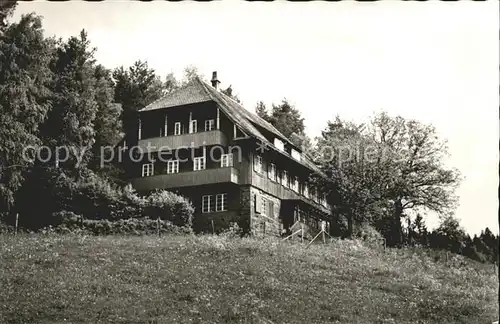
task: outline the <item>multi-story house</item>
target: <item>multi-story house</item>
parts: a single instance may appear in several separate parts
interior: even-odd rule
[[[255,234],[282,234],[298,221],[318,228],[321,221],[330,221],[331,208],[324,194],[307,181],[312,172],[321,175],[321,171],[293,143],[270,124],[249,111],[220,91],[216,71],[210,85],[198,78],[187,85],[150,104],[139,111],[136,151],[140,153],[131,165],[129,172],[132,184],[139,193],[159,189],[171,190],[189,198],[195,207],[194,226],[197,231],[211,231],[215,227],[227,226],[233,222]]]

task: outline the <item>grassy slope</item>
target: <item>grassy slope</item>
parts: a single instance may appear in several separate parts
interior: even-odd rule
[[[334,242],[326,246],[314,245],[307,249],[302,245],[269,240],[249,239],[240,240],[211,237],[116,237],[34,236],[0,236],[0,323],[225,323],[469,323],[488,323],[494,320],[498,311],[497,301],[498,283],[493,266],[457,259],[436,262],[421,251],[395,250],[380,251],[363,246],[356,242]]]

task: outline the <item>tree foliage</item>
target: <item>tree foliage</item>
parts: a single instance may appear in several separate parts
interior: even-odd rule
[[[140,196],[129,186],[118,185],[99,167],[100,147],[115,144],[122,136],[122,131],[135,136],[137,124],[137,110],[201,76],[196,67],[188,65],[180,81],[170,72],[163,81],[146,62],[138,61],[128,68],[121,67],[112,71],[97,63],[94,56],[95,52],[85,31],[66,40],[44,38],[41,18],[33,14],[24,16],[17,23],[10,23],[5,19],[12,15],[16,1],[3,1],[0,10],[0,214],[18,212],[23,225],[33,228],[61,222],[64,215],[79,216],[104,224],[108,221],[133,217],[149,217],[165,219],[178,225],[191,225],[194,209],[187,199],[165,191],[158,191],[148,196]],[[379,112],[364,124],[335,119],[329,122],[314,147],[305,134],[304,117],[288,100],[268,109],[262,101],[257,104],[256,112],[314,159],[331,181],[316,181],[323,190],[330,192],[329,200],[336,203],[332,229],[339,235],[346,231],[379,240],[378,231],[384,236],[388,245],[416,244],[463,254],[481,262],[499,262],[499,237],[488,228],[473,237],[466,234],[452,214],[456,202],[454,191],[460,179],[458,172],[445,166],[443,161],[447,153],[446,143],[439,138],[433,126]],[[56,146],[71,149],[68,163],[52,164],[32,160],[34,153],[44,143],[55,153]],[[440,226],[432,231],[426,227],[423,216],[428,210],[442,215]],[[238,102],[237,97],[230,86],[221,91]]]
[[[444,167],[443,158],[446,153],[445,143],[438,138],[434,128],[414,120],[406,120],[401,117],[391,117],[384,113],[376,114],[366,125],[343,121],[339,117],[329,123],[318,140],[318,146],[314,157],[323,170],[335,183],[340,196],[340,210],[354,223],[370,222],[383,232],[389,244],[398,245],[402,243],[402,231],[401,218],[406,216],[405,211],[412,209],[421,210],[429,210],[444,214],[452,212],[455,205],[454,190],[460,178],[457,171]]]
[[[114,96],[115,102],[120,103],[122,107],[121,120],[123,127],[123,131],[127,134],[137,134],[137,111],[163,96],[165,89],[164,85],[160,78],[153,69],[148,66],[147,62],[140,61],[136,61],[133,65],[128,68],[120,67],[113,71],[113,77],[115,81],[115,89]]]
[[[43,36],[41,18],[34,15],[26,15],[17,23],[9,25],[0,36],[0,210],[5,212],[13,206],[15,192],[22,186],[24,168],[33,165],[30,161],[32,155],[27,159],[23,157],[23,149],[31,146],[36,150],[41,143],[39,136],[39,127],[44,121],[51,106],[51,93],[49,89],[52,81],[52,73],[49,67],[53,52],[53,42]]]
[[[305,130],[304,119],[298,109],[296,108],[285,98],[280,104],[272,104],[270,112],[262,101],[258,102],[255,109],[257,115],[272,125],[286,137],[290,139],[296,146],[305,148],[310,145],[310,141],[305,134]]]
[[[0,1],[0,36],[3,31],[4,28],[7,27],[7,18],[9,18],[13,13],[17,5],[17,1],[15,0],[4,0]]]
[[[90,47],[90,41],[83,29],[78,37],[71,37],[66,41],[59,40],[56,54],[51,66],[55,77],[53,89],[53,105],[43,129],[43,133],[47,144],[55,153],[57,147],[64,147],[68,149],[68,161],[63,165],[69,168],[80,168],[85,167],[92,157],[91,149],[95,142],[96,135],[95,124],[96,116],[99,109],[97,101],[97,88],[95,76],[95,62],[94,55],[95,49]],[[66,159],[66,150],[60,158]]]
[[[241,101],[237,95],[233,93],[232,85],[231,85],[227,88],[220,91],[226,95],[231,98],[238,103],[242,104],[241,103]]]

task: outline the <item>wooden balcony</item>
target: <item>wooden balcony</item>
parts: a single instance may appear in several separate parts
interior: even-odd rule
[[[139,140],[138,145],[142,150],[144,152],[156,152],[160,150],[174,150],[180,148],[186,148],[216,145],[228,146],[228,141],[226,135],[220,130],[214,130],[208,131],[187,134],[177,135],[162,137],[148,138]],[[148,151],[148,143],[150,148]]]
[[[220,183],[232,183],[239,184],[239,174],[237,169],[230,167],[226,167],[224,168],[209,169],[198,171],[194,171],[171,174],[163,174],[145,177],[136,178],[132,179],[132,184],[137,191],[146,191],[156,189],[166,189],[186,187]]]
[[[277,182],[271,180],[265,175],[260,175],[253,172],[252,185],[277,197],[284,200],[299,200],[312,206],[320,210],[325,213],[329,214],[331,213],[330,209],[316,202],[312,199],[306,197],[298,193],[289,188],[283,186]]]

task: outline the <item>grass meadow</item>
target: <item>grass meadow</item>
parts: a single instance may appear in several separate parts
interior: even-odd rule
[[[448,258],[443,254],[422,250],[373,248],[356,241],[334,241],[328,244],[314,244],[307,248],[304,244],[281,241],[277,239],[247,238],[242,239],[212,236],[101,236],[23,234],[19,235],[0,235],[0,323],[309,323],[450,323],[485,324],[498,319],[498,277],[493,265],[478,263],[455,255]]]

